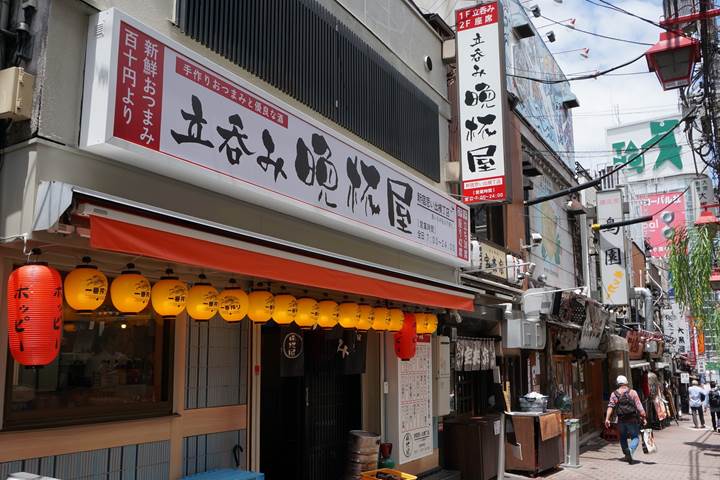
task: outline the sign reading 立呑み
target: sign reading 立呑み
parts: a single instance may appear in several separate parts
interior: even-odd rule
[[[502,8],[500,2],[492,2],[456,11],[458,83],[460,146],[462,176],[462,199],[465,204],[505,201],[509,200],[505,161],[503,104],[505,96],[504,41],[503,33]]]
[[[113,8],[94,16],[89,31],[81,139],[81,148],[145,169],[312,222],[418,254],[453,266],[469,265],[469,208],[427,183],[302,112]]]

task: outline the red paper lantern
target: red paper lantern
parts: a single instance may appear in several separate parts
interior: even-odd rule
[[[403,361],[407,361],[415,357],[417,340],[415,314],[405,314],[403,326],[401,330],[394,334],[394,345],[396,356]]]
[[[8,280],[7,295],[9,348],[15,361],[26,366],[44,366],[53,362],[59,353],[63,319],[63,283],[58,271],[44,264],[38,263],[23,266],[12,272]]]

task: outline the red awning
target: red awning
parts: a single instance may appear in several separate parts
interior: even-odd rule
[[[357,266],[350,266],[310,256],[304,257],[295,253],[264,247],[259,247],[228,237],[155,220],[137,221],[135,215],[124,215],[119,219],[90,213],[90,243],[93,248],[132,254],[275,281],[358,295],[432,307],[472,311],[474,304],[474,295],[460,287],[456,289],[439,282],[424,282],[422,277],[406,278],[410,275],[393,275],[393,271],[386,272],[366,271]]]

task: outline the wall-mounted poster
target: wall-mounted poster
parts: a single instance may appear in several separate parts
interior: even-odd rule
[[[433,453],[432,393],[432,360],[430,336],[419,336],[415,356],[409,361],[398,360],[399,384],[398,404],[399,437],[400,445],[398,445],[400,465],[426,456]]]

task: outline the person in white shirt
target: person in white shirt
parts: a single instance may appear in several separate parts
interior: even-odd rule
[[[697,380],[692,380],[692,386],[688,389],[689,399],[689,403],[692,413],[693,421],[695,428],[705,428],[704,410],[707,406],[707,395],[704,388],[699,386]],[[698,416],[700,421],[700,426],[698,426]]]

